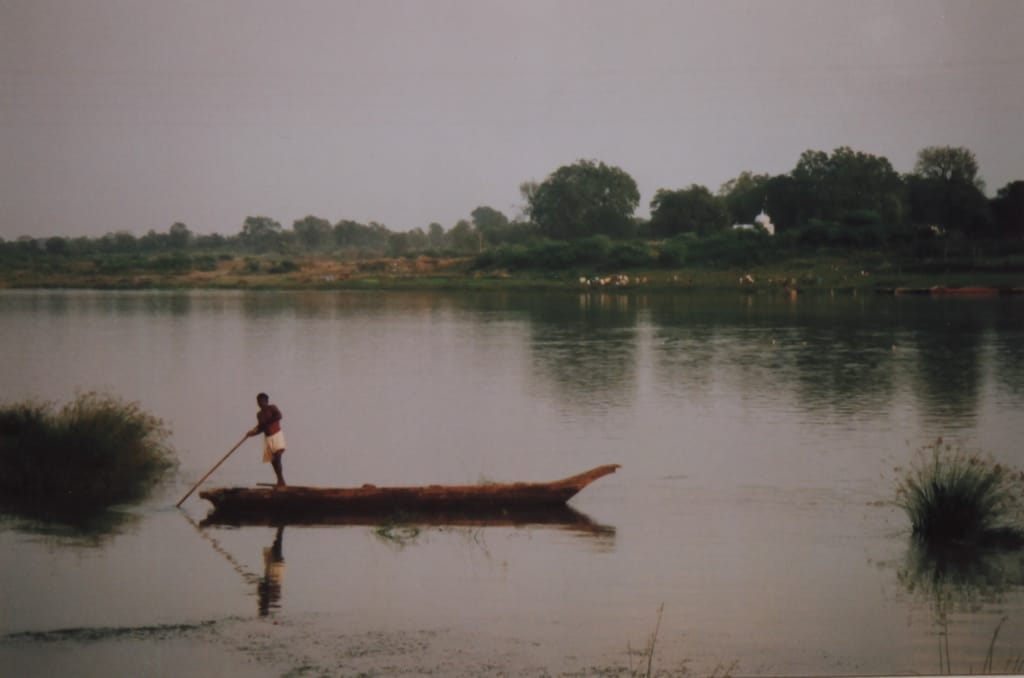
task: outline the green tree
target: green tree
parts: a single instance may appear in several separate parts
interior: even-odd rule
[[[804,207],[803,198],[804,194],[798,181],[789,174],[771,176],[767,183],[767,190],[766,211],[770,215],[778,233],[797,228],[804,217]]]
[[[991,207],[997,234],[1004,237],[1017,237],[1024,236],[1024,181],[1017,180],[1009,183],[998,190],[996,197],[991,202]]]
[[[268,217],[260,216],[255,217],[251,216],[246,218],[240,236],[241,240],[247,248],[257,253],[264,253],[274,250],[280,245],[282,237],[282,226],[276,221]]]
[[[194,243],[197,249],[203,249],[207,250],[212,249],[220,249],[225,247],[227,243],[226,237],[218,233],[211,233],[213,234],[201,235],[196,235],[194,238]]]
[[[485,241],[490,244],[497,244],[497,240],[496,236],[508,225],[509,221],[507,217],[501,212],[488,206],[479,206],[471,212],[472,222],[474,227],[482,236]]]
[[[886,158],[852,150],[847,147],[840,147],[834,151],[830,160],[831,178],[833,185],[834,209],[839,220],[848,224],[855,224],[863,220],[863,213],[872,212],[884,223],[894,225],[901,223],[906,215],[906,195],[903,180]]]
[[[404,232],[391,233],[388,237],[387,246],[387,252],[390,257],[399,257],[408,254],[411,249],[409,242],[409,234]]]
[[[381,252],[386,249],[391,232],[384,226],[375,222],[366,225],[350,220],[342,220],[335,225],[333,231],[336,245],[340,248],[345,249],[371,250]]]
[[[919,177],[926,179],[933,179],[949,183],[963,183],[972,185],[980,191],[984,191],[984,183],[979,174],[979,166],[973,152],[964,147],[932,146],[919,151],[914,171]]]
[[[317,250],[329,247],[332,243],[332,226],[327,220],[310,215],[293,223],[293,230],[300,245],[309,250]]]
[[[975,232],[984,228],[988,219],[988,202],[984,194],[984,183],[980,176],[978,164],[973,152],[963,147],[934,146],[921,149],[909,183],[912,217],[918,223],[940,226],[945,231]]]
[[[154,229],[150,229],[137,241],[138,249],[144,252],[156,252],[168,249],[170,240],[168,233],[159,233]]]
[[[69,253],[76,255],[88,255],[96,253],[99,249],[99,240],[83,236],[68,239],[68,243]]]
[[[650,205],[651,211],[650,229],[655,237],[668,238],[683,233],[694,233],[703,235],[728,228],[728,215],[722,200],[713,195],[707,188],[701,185],[693,184],[688,189],[674,190],[658,189]]]
[[[169,227],[168,236],[168,244],[171,249],[181,250],[186,248],[191,242],[193,238],[193,234],[183,222],[176,222]]]
[[[135,236],[131,232],[125,231],[119,231],[115,233],[108,233],[101,239],[103,251],[118,253],[132,253],[137,251],[138,246],[138,242]]]
[[[537,225],[531,222],[525,221],[513,221],[503,226],[495,228],[488,233],[488,236],[494,244],[524,244],[531,241],[537,240],[540,236],[539,230]]]
[[[428,225],[428,231],[427,235],[429,247],[435,249],[440,249],[444,247],[445,241],[445,235],[443,226],[435,221]]]
[[[518,219],[521,220],[528,220],[530,217],[530,206],[540,185],[537,181],[526,181],[519,184],[519,191],[523,201]]]
[[[902,179],[886,158],[863,153],[844,146],[835,149],[831,155],[820,151],[807,150],[803,153],[791,174],[800,193],[801,210],[800,215],[802,223],[811,219],[856,225],[866,222],[879,221],[892,225],[902,223],[906,213],[906,195]],[[873,213],[873,217],[866,220],[865,213]]]
[[[719,188],[718,195],[722,200],[732,223],[749,223],[766,206],[769,184],[771,177],[766,174],[754,174],[748,171],[744,171],[735,178],[726,182]]]
[[[68,242],[65,238],[59,237],[50,237],[45,242],[45,249],[48,254],[60,256],[68,253],[69,249]]]
[[[449,247],[457,251],[464,252],[478,252],[480,248],[478,235],[473,229],[470,223],[465,220],[460,220],[446,235]]]
[[[427,233],[421,228],[417,227],[412,229],[408,232],[409,242],[410,247],[415,251],[421,252],[429,248],[430,241]]]
[[[629,236],[634,228],[632,216],[639,203],[639,191],[632,177],[619,168],[588,160],[580,160],[574,164],[560,167],[528,195],[530,216],[540,228],[542,235],[556,239],[566,240],[600,234],[616,237]]]

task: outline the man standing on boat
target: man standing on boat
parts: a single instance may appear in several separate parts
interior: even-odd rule
[[[265,393],[261,393],[256,397],[259,408],[257,415],[257,425],[247,433],[250,438],[262,432],[265,436],[264,443],[263,463],[270,462],[277,477],[277,486],[285,486],[281,457],[285,451],[285,441],[280,422],[283,417],[278,407],[269,402],[269,396]]]

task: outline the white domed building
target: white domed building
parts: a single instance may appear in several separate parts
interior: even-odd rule
[[[775,227],[767,213],[763,210],[754,218],[755,225],[762,227],[769,235],[775,235]]]
[[[762,209],[760,213],[755,217],[753,224],[733,224],[733,229],[742,230],[751,230],[762,229],[770,235],[775,235],[775,227],[767,213]]]

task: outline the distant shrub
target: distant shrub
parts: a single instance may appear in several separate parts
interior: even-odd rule
[[[1024,472],[1015,472],[976,454],[970,454],[947,445],[940,439],[920,449],[911,467],[897,488],[897,503],[905,512],[910,520],[914,535],[928,543],[939,544],[952,542],[981,544],[1003,541],[1024,542],[1024,525],[1021,521],[1021,511],[1024,500]]]
[[[506,245],[500,247],[493,252],[493,262],[489,266],[514,270],[528,268],[531,264],[530,253],[528,247],[524,245]],[[482,255],[485,257],[492,254],[490,251]]]
[[[505,245],[522,245],[535,240],[540,237],[539,227],[535,224],[524,222],[511,222],[505,225],[498,225],[493,227],[487,234],[487,238],[492,244]]]
[[[693,238],[684,235],[675,237],[665,242],[662,246],[658,254],[658,264],[667,268],[675,268],[680,267],[687,263],[689,251],[689,241]]]
[[[806,246],[820,246],[828,244],[834,238],[834,234],[838,229],[838,225],[834,223],[813,219],[804,226],[800,228],[798,238],[800,244]]]
[[[192,267],[192,261],[190,257],[183,253],[173,253],[169,254],[163,254],[153,258],[148,263],[148,268],[161,273],[185,273],[191,271]]]
[[[216,270],[217,266],[217,259],[211,255],[200,255],[193,258],[193,265],[196,270],[207,272]]]
[[[4,471],[0,476],[0,498],[7,504],[28,505],[50,509],[98,510],[143,498],[166,469],[173,465],[172,452],[165,442],[169,432],[159,419],[141,410],[137,403],[127,403],[110,396],[91,393],[81,395],[57,411],[51,404],[24,402],[0,406],[0,462]]]
[[[857,246],[862,249],[876,251],[884,245],[886,240],[884,228],[881,224],[867,224],[857,229],[858,236],[857,241]]]
[[[844,212],[840,215],[840,219],[843,224],[856,227],[874,225],[878,225],[882,223],[882,219],[880,215],[877,211],[868,209],[860,209],[856,210],[849,210]]]
[[[274,274],[281,274],[290,273],[299,270],[300,266],[292,260],[288,259],[285,259],[273,264],[268,270],[269,273]]]
[[[572,267],[576,261],[575,253],[572,245],[565,241],[543,240],[528,246],[528,250],[531,261],[531,267],[546,270],[558,270]]]
[[[610,253],[613,249],[614,245],[611,239],[605,235],[595,235],[575,242],[573,245],[574,257],[577,263],[584,265],[599,266],[605,264]]]
[[[646,244],[637,242],[615,242],[603,234],[574,241],[542,240],[523,245],[506,245],[481,253],[475,260],[475,267],[479,269],[498,268],[513,270],[566,270],[579,266],[597,269],[624,269],[650,265],[654,258]]]
[[[615,242],[607,257],[607,267],[614,269],[620,269],[643,268],[651,266],[654,262],[654,256],[646,243],[635,241]]]
[[[911,248],[911,252],[914,257],[922,260],[930,258],[942,256],[946,243],[930,231],[922,230],[917,230],[917,237],[912,243]]]
[[[144,261],[140,256],[134,255],[107,255],[93,259],[96,272],[100,274],[121,274],[142,269],[145,265]]]
[[[690,262],[716,266],[739,266],[746,267],[762,263],[770,259],[776,245],[775,237],[760,231],[727,230],[718,232],[709,236],[692,240],[689,248]]]

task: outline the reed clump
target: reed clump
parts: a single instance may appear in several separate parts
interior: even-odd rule
[[[170,432],[160,419],[143,411],[137,403],[129,403],[109,395],[86,392],[58,409],[54,404],[29,401],[0,405],[0,499],[9,506],[53,513],[100,510],[142,499],[168,468],[174,465],[173,453],[166,443]]]
[[[1003,545],[1024,546],[1024,522],[1021,511],[1024,506],[1024,472],[1012,470],[988,458],[945,444],[940,438],[920,449],[897,489],[897,503],[909,517],[914,535],[928,544],[969,544],[983,546]]]

